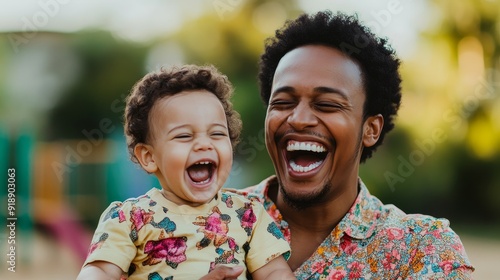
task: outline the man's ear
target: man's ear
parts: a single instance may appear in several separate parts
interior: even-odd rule
[[[146,144],[140,143],[134,147],[134,154],[138,160],[140,164],[145,171],[149,173],[152,173],[156,172],[157,168],[158,168],[155,162],[153,155],[153,150],[152,146]]]
[[[365,147],[371,147],[371,146],[375,145],[379,138],[383,127],[384,121],[384,117],[380,114],[378,114],[373,116],[369,116],[365,121],[363,125],[363,143]]]

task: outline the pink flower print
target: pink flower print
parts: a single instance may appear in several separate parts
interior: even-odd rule
[[[210,231],[217,234],[217,233],[221,233],[226,234],[228,231],[227,223],[223,222],[223,217],[217,207],[217,210],[215,211],[207,217],[206,218],[205,230]]]
[[[350,269],[349,274],[349,279],[358,278],[359,278],[362,276],[363,268],[366,266],[358,262],[354,262],[346,266]]]
[[[228,237],[228,244],[230,249],[234,251],[238,251],[239,247],[236,242],[234,238],[230,237]]]
[[[144,209],[138,208],[134,205],[131,211],[130,212],[130,216],[131,214],[130,220],[132,223],[132,229],[134,229],[138,231],[146,224],[150,223],[153,217],[154,212],[150,210],[149,209],[147,213]]]
[[[346,272],[345,270],[341,270],[333,269],[334,270],[330,270],[329,274],[326,278],[326,280],[341,280],[346,276]]]
[[[399,261],[401,257],[399,253],[396,249],[394,249],[390,252],[387,252],[385,255],[385,259],[382,260],[382,261],[384,268],[389,270],[395,269],[396,265]]]
[[[456,251],[460,252],[464,250],[463,245],[460,243],[453,243],[452,245],[452,249],[453,247]]]
[[[103,233],[99,238],[99,240],[94,243],[92,243],[89,249],[88,253],[89,255],[91,254],[97,249],[101,248],[102,245],[106,240],[109,236],[109,234],[107,233]]]
[[[358,249],[358,248],[357,244],[352,242],[350,238],[346,238],[341,242],[340,246],[343,251],[347,254],[349,255],[353,255]]]
[[[282,216],[281,215],[277,209],[278,208],[274,205],[273,205],[268,209],[267,210],[268,214],[272,217],[274,221],[278,222],[282,220]]]
[[[201,227],[196,231],[204,233],[204,238],[196,245],[198,249],[206,248],[213,240],[215,246],[218,247],[225,243],[228,239],[227,234],[229,230],[229,224],[231,220],[230,216],[226,214],[221,214],[221,212],[216,205],[212,210],[212,212],[208,217],[200,216],[197,217],[193,224]]]
[[[318,272],[316,273],[322,274],[326,266],[326,263],[322,260],[317,262],[316,262],[311,265],[312,273]]]
[[[442,269],[444,271],[445,275],[448,275],[453,269],[453,262],[452,260],[449,260],[441,262],[440,261],[439,265]]]
[[[121,223],[125,221],[126,219],[124,212],[121,210],[118,212],[119,220],[120,224]]]
[[[399,240],[403,238],[404,236],[404,230],[403,230],[399,228],[388,228],[386,231],[387,235],[390,241],[391,240]]]
[[[185,253],[187,247],[186,243],[187,237],[183,236],[181,237],[174,237],[163,239],[156,241],[148,241],[144,248],[144,252],[147,256],[146,260],[141,264],[146,265],[154,265],[159,263],[164,260],[166,261],[167,265],[175,269],[176,269],[179,264],[183,262],[187,259]]]
[[[248,236],[250,236],[253,226],[256,221],[256,217],[254,213],[253,214],[253,209],[251,203],[245,203],[245,206],[237,210],[236,211],[238,215],[239,220],[240,218],[241,225],[245,230],[246,231]]]
[[[436,252],[435,247],[434,245],[430,244],[428,245],[424,248],[424,251],[427,256],[428,255],[432,255]]]

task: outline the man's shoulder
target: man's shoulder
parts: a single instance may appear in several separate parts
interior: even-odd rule
[[[423,232],[423,233],[435,230],[442,230],[449,229],[450,223],[446,218],[438,218],[433,216],[421,214],[407,214],[403,211],[397,207],[391,204],[383,205],[382,218],[383,222],[380,226],[387,228],[392,228],[394,227],[407,229],[418,233]]]
[[[423,248],[431,245],[436,247],[436,253],[440,250],[447,251],[451,250],[458,254],[465,255],[463,249],[463,245],[458,235],[450,226],[449,220],[445,218],[438,218],[433,216],[421,214],[406,214],[398,208],[392,205],[384,205],[384,210],[382,216],[382,221],[378,224],[377,235],[380,237],[384,236],[390,239],[398,239],[410,246],[415,246],[425,251]]]
[[[393,205],[384,205],[381,218],[381,222],[378,224],[377,233],[375,239],[379,241],[381,251],[390,248],[400,250],[399,254],[406,254],[409,252],[415,252],[411,259],[414,271],[418,266],[420,273],[431,273],[421,267],[424,259],[434,264],[433,270],[446,269],[440,266],[452,265],[460,270],[453,273],[467,273],[468,270],[473,271],[474,269],[469,261],[462,242],[459,236],[450,226],[450,222],[445,218],[438,218],[433,216],[421,214],[407,214]]]

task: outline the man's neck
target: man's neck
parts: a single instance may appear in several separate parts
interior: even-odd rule
[[[326,233],[330,233],[348,212],[356,199],[358,192],[357,188],[344,194],[336,197],[332,200],[302,209],[295,208],[287,203],[283,197],[282,193],[278,192],[275,202],[277,207],[285,220],[289,225],[291,229],[303,229],[311,232]]]
[[[283,193],[278,190],[277,186],[268,190],[268,196],[274,201],[284,220],[288,223],[291,235],[291,245],[293,253],[288,262],[293,271],[299,268],[315,251],[320,244],[330,235],[333,230],[348,212],[356,199],[358,192],[357,182],[355,186],[349,187],[329,201],[322,203],[303,209],[298,209],[288,204],[283,197]]]
[[[287,202],[276,181],[272,183],[267,191],[267,195],[276,205],[284,219],[291,227],[304,228],[313,231],[321,232],[333,229],[347,213],[352,206],[359,192],[359,182],[357,177],[344,187],[337,186],[333,186],[330,194],[326,194],[331,198],[327,201],[321,202],[305,208],[297,208]]]

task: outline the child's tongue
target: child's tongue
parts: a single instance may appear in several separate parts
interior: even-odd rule
[[[202,165],[198,164],[192,166],[188,168],[188,174],[192,181],[197,182],[201,182],[205,181],[210,178],[210,174],[209,165]]]

